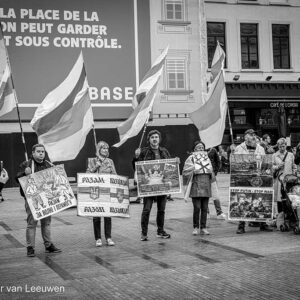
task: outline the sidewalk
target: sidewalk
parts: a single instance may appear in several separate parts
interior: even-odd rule
[[[7,200],[0,204],[0,299],[219,299],[300,299],[300,235],[296,235],[292,232],[260,232],[258,228],[247,227],[244,235],[236,235],[236,224],[216,219],[214,206],[210,203],[209,236],[192,236],[192,202],[185,203],[181,197],[174,196],[175,201],[167,202],[165,228],[173,237],[167,241],[156,237],[156,204],[152,209],[149,228],[149,242],[140,242],[140,219],[142,204],[131,204],[130,219],[112,219],[112,237],[116,243],[115,247],[95,247],[91,218],[77,217],[75,207],[52,216],[52,234],[55,245],[64,251],[59,254],[45,254],[39,227],[36,236],[36,249],[37,257],[29,259],[26,255],[25,240],[26,214],[24,208],[24,200],[20,197],[18,189],[6,189],[2,193]],[[227,214],[229,176],[221,173],[218,177],[223,210]]]

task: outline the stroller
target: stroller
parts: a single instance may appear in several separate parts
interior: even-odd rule
[[[288,174],[282,178],[278,178],[281,183],[282,207],[283,209],[284,221],[282,225],[280,225],[280,231],[284,232],[292,229],[296,235],[300,233],[299,225],[300,226],[299,222],[300,210],[300,180],[297,176],[292,174]]]

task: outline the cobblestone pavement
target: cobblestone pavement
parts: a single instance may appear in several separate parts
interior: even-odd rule
[[[112,235],[117,246],[96,248],[93,234],[91,218],[76,217],[76,208],[69,209],[52,217],[52,235],[56,246],[62,248],[63,252],[58,254],[45,254],[39,229],[37,230],[36,249],[37,256],[33,258],[26,257],[25,238],[26,216],[24,208],[24,200],[20,197],[17,189],[5,189],[3,193],[6,201],[0,204],[0,299],[190,299],[300,299],[300,235],[296,235],[292,232],[260,232],[258,228],[248,227],[245,235],[236,235],[236,224],[216,218],[214,206],[210,204],[211,217],[208,222],[211,236],[192,236],[192,204],[183,202],[181,195],[167,203],[165,228],[173,237],[167,241],[156,237],[156,206],[152,209],[149,228],[149,242],[140,242],[140,219],[142,204],[131,204],[131,219],[113,219]],[[227,214],[229,176],[221,173],[218,177],[223,209]]]

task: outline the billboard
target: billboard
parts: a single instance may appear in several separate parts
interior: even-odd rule
[[[88,0],[84,1],[76,0],[46,0],[42,1],[32,0],[2,0],[0,11],[0,18],[5,42],[10,60],[14,82],[23,120],[31,120],[35,110],[47,94],[63,81],[75,63],[80,51],[82,51],[85,63],[92,101],[95,120],[108,119],[126,119],[132,110],[131,103],[140,76],[142,77],[150,66],[150,29],[149,18],[145,17],[149,11],[149,1],[121,0]],[[14,120],[18,119],[16,112],[8,114],[5,119]],[[137,42],[141,36],[141,43]],[[137,61],[143,62],[141,66]]]

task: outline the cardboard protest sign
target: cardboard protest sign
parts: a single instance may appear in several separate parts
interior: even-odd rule
[[[64,165],[59,165],[22,177],[18,179],[23,190],[33,216],[35,220],[39,220],[76,205],[76,199],[71,188],[66,174],[64,169]]]
[[[77,173],[78,195],[78,200],[77,211],[79,216],[89,216],[98,217],[102,216],[107,217],[130,217],[129,212],[129,186],[127,177],[113,174],[83,173]]]
[[[180,178],[179,167],[178,163],[176,159],[162,159],[160,160],[153,160],[136,162],[137,184],[138,192],[138,196],[142,197],[147,196],[154,196],[172,194],[177,193],[181,193],[181,183]]]
[[[231,157],[231,170],[229,194],[229,208],[228,219],[231,220],[247,221],[256,222],[254,221],[264,222],[273,217],[274,194],[272,170],[272,155],[239,154],[233,154]]]

